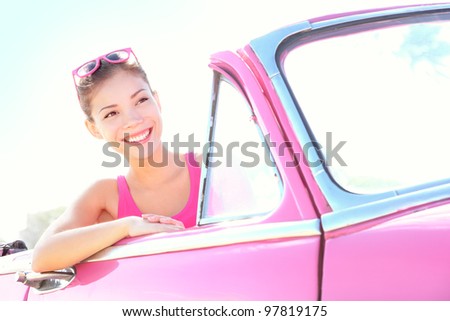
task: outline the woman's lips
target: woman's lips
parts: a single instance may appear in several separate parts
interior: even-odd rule
[[[149,128],[145,130],[137,133],[135,134],[125,134],[124,142],[135,144],[138,143],[144,143],[150,138],[152,130],[152,128]]]

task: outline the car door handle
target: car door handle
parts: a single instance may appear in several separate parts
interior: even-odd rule
[[[24,284],[31,287],[33,291],[39,294],[49,293],[55,291],[62,289],[66,287],[72,282],[76,275],[76,271],[74,267],[70,267],[65,269],[40,273],[36,272],[27,272],[21,271],[16,273],[16,281]]]

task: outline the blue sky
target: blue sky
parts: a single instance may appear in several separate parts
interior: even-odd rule
[[[184,135],[194,133],[199,139],[203,139],[209,102],[211,73],[207,67],[210,54],[223,50],[234,50],[245,45],[252,39],[284,25],[320,15],[363,8],[409,3],[414,1],[353,1],[237,0],[219,1],[183,0],[77,1],[24,0],[20,1],[2,1],[0,13],[0,28],[2,72],[0,79],[0,135],[2,144],[0,161],[2,202],[0,206],[0,238],[11,239],[17,237],[17,232],[25,227],[26,214],[32,213],[67,205],[90,183],[101,177],[114,177],[124,169],[106,169],[100,165],[104,158],[101,152],[102,143],[90,137],[83,125],[83,119],[73,87],[71,70],[87,60],[114,49],[132,47],[160,95],[165,123],[165,136],[168,141],[177,133]]]

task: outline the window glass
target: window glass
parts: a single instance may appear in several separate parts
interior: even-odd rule
[[[218,94],[215,108],[213,136],[208,159],[208,168],[204,210],[201,218],[215,218],[211,221],[253,216],[257,214],[268,213],[277,206],[281,197],[281,182],[274,163],[264,142],[264,138],[261,133],[245,97],[228,82],[220,80]]]
[[[346,190],[357,193],[374,193],[397,189],[450,177],[450,150],[447,146],[450,130],[448,119],[450,105],[448,91],[450,87],[450,22],[435,21],[430,23],[403,25],[318,40],[295,48],[287,56],[283,67],[288,82],[319,146],[323,162],[335,181]]]

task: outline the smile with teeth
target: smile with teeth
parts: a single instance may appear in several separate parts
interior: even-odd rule
[[[132,143],[137,143],[141,142],[145,140],[150,136],[151,130],[152,129],[149,129],[144,132],[140,133],[139,135],[133,136],[126,134],[124,140],[125,142]]]

